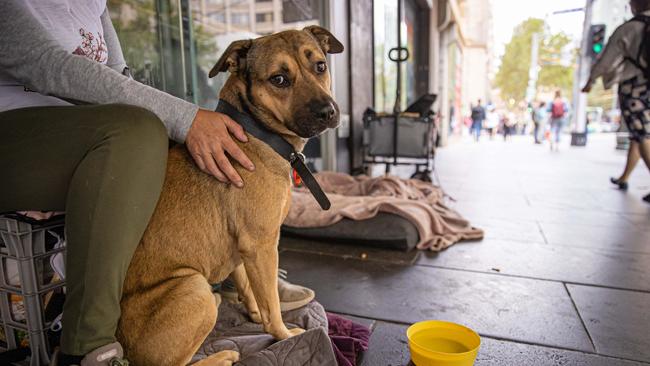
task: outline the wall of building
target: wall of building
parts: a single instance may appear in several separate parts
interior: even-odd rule
[[[434,63],[431,90],[438,94],[437,110],[439,114],[440,132],[440,143],[445,146],[452,135],[462,133],[464,118],[469,115],[470,105],[480,99],[484,102],[492,100],[491,93],[490,76],[492,72],[492,43],[492,19],[490,1],[482,0],[436,0],[432,10],[431,19],[436,19],[436,26],[431,29],[431,41],[434,45],[432,52],[438,54],[429,61]]]
[[[463,95],[463,102],[465,106],[472,104],[476,104],[477,100],[481,99],[484,105],[490,98],[488,94],[489,85],[488,78],[488,70],[487,53],[485,47],[464,47],[464,79],[463,88],[465,92]]]

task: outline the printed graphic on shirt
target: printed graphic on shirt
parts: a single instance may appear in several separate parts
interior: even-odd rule
[[[82,43],[72,53],[76,55],[81,55],[100,63],[105,63],[108,57],[107,48],[105,41],[102,35],[98,33],[96,38],[94,34],[80,27],[79,32],[82,38]]]

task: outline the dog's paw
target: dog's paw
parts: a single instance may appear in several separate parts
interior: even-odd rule
[[[239,352],[233,351],[221,351],[223,352],[219,352],[224,355],[222,356],[225,357],[221,360],[219,361],[223,362],[218,366],[230,366],[236,362],[240,360],[240,356]]]
[[[290,336],[291,337],[301,334],[305,332],[305,330],[301,328],[291,328],[293,329],[288,329]]]
[[[258,324],[262,324],[262,320],[261,315],[258,310],[257,312],[251,312],[250,311],[249,316],[253,322]]]
[[[194,364],[194,365],[205,366],[231,366],[240,359],[240,353],[235,351],[229,350],[224,350],[216,353]]]

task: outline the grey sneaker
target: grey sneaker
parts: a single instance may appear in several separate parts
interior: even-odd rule
[[[96,349],[85,356],[82,360],[80,366],[128,366],[129,364],[127,360],[123,359],[123,351],[122,346],[117,342],[115,342]]]
[[[119,343],[115,342],[96,349],[84,356],[84,357],[81,361],[79,366],[128,366],[129,362],[123,358],[123,351],[122,347]],[[59,350],[57,349],[54,353],[49,366],[58,366]]]
[[[281,311],[284,312],[297,309],[306,305],[312,301],[315,297],[314,291],[305,287],[293,284],[287,281],[288,273],[285,269],[279,268],[278,275],[278,290],[279,294]]]
[[[293,310],[304,306],[313,300],[316,297],[314,291],[308,288],[290,283],[286,280],[287,276],[287,271],[281,268],[278,270],[278,288],[281,310],[283,312]],[[217,287],[219,292],[223,298],[232,303],[239,303],[239,298],[237,290],[233,282],[228,278]]]
[[[280,278],[278,280],[278,287],[281,311],[283,312],[297,309],[306,305],[312,301],[315,297],[314,291],[308,288],[290,283],[287,281]]]

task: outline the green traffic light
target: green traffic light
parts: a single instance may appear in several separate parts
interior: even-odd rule
[[[602,52],[603,48],[603,45],[599,43],[595,44],[594,44],[592,48],[594,52],[594,53],[598,54]]]

